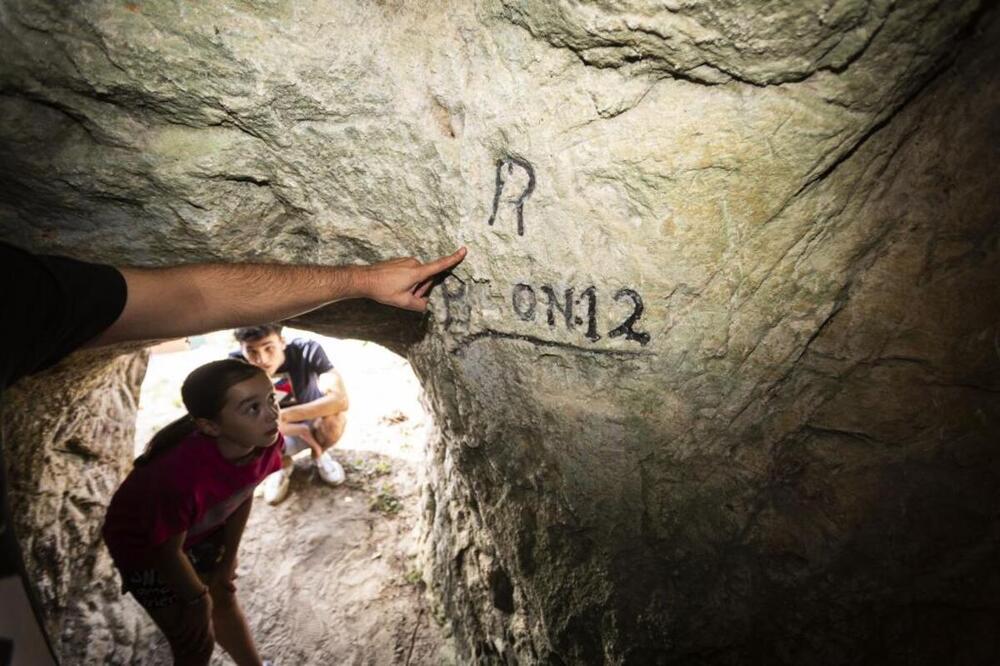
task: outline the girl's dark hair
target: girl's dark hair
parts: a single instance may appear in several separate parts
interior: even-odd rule
[[[156,457],[176,445],[196,429],[195,418],[215,418],[224,406],[228,389],[237,384],[260,375],[267,376],[264,371],[242,360],[231,358],[208,363],[197,368],[186,377],[181,389],[182,401],[188,413],[161,429],[151,438],[142,455],[135,460],[135,466],[146,465]]]

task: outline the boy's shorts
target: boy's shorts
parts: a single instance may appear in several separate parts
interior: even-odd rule
[[[130,593],[146,609],[160,609],[178,603],[179,599],[163,580],[155,568],[137,570],[120,570],[122,581],[122,593]],[[225,555],[225,547],[223,543],[223,530],[219,529],[214,535],[184,551],[195,570],[202,579],[210,577]]]

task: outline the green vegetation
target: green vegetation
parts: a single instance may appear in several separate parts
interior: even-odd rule
[[[390,483],[381,483],[376,493],[371,496],[369,503],[369,509],[374,512],[378,512],[387,515],[394,515],[400,511],[402,504],[394,485]]]

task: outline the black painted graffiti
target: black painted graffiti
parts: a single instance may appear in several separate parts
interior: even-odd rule
[[[515,208],[517,223],[517,235],[525,236],[524,213],[523,209],[525,201],[529,198],[535,187],[535,176],[533,167],[529,162],[513,156],[509,156],[496,162],[495,189],[491,213],[488,223],[492,227],[497,219],[500,212],[500,206],[503,201],[511,205]]]
[[[633,306],[633,311],[629,317],[619,326],[608,333],[609,337],[614,338],[624,335],[626,340],[636,341],[641,345],[646,345],[650,340],[650,334],[643,332],[636,332],[633,328],[634,324],[640,319],[644,309],[644,305],[641,296],[632,289],[622,288],[614,295],[614,301],[619,301],[625,298],[631,299]]]
[[[597,341],[601,337],[596,331],[597,303],[597,294],[595,286],[590,286],[581,293],[581,299],[585,296],[588,298],[587,318],[588,326],[585,336],[592,341]],[[582,324],[583,322],[580,318],[576,318],[576,324]]]
[[[541,320],[549,329],[564,328],[568,331],[580,331],[591,345],[603,337],[598,332],[599,305],[598,288],[592,285],[581,290],[578,295],[575,287],[558,289],[550,285],[535,287],[526,283],[516,283],[510,291],[511,305],[514,315],[523,322],[535,322]],[[457,345],[452,351],[458,353],[476,341],[490,338],[522,341],[541,346],[627,358],[648,353],[644,351],[621,349],[606,349],[565,341],[548,339],[520,332],[502,331],[487,327],[473,331],[469,331],[472,320],[472,294],[478,282],[488,285],[489,281],[474,281],[468,283],[451,274],[441,284],[444,307],[444,327],[454,335]],[[645,347],[652,336],[635,328],[644,311],[643,298],[634,290],[622,287],[613,296],[615,301],[631,300],[632,312],[623,322],[609,331],[607,335],[612,338],[621,337]]]
[[[585,337],[593,343],[602,338],[597,331],[598,305],[597,287],[589,286],[580,293],[579,298],[574,298],[575,289],[571,287],[564,290],[561,297],[551,285],[542,285],[539,289],[544,295],[546,299],[545,321],[550,328],[556,328],[559,321],[569,332],[586,323]],[[652,339],[648,333],[635,330],[635,326],[641,317],[645,307],[641,297],[634,289],[622,288],[614,296],[614,300],[630,299],[633,307],[631,314],[619,325],[609,331],[607,335],[612,338],[624,336],[627,341],[634,341],[644,347]],[[511,294],[511,305],[516,316],[523,321],[535,321],[539,298],[531,285],[519,283],[513,286]],[[583,301],[587,301],[586,319],[576,313],[576,307],[581,305]]]
[[[547,285],[543,285],[540,290],[546,295],[548,306],[546,312],[546,318],[549,327],[556,327],[556,319],[555,312],[558,311],[562,314],[567,330],[572,330],[575,325],[575,320],[573,312],[573,288],[569,288],[565,290],[563,303],[561,305],[553,287]]]
[[[445,307],[445,320],[444,325],[446,329],[450,329],[455,323],[468,324],[471,313],[471,308],[466,298],[467,294],[467,284],[452,274],[441,283]]]
[[[524,321],[530,321],[534,319],[537,300],[533,289],[530,285],[519,283],[514,286],[512,293],[512,306],[518,317]]]
[[[554,348],[591,354],[596,354],[626,360],[648,354],[648,352],[632,349],[604,349],[593,347],[586,347],[570,343],[546,339],[534,336],[509,332],[488,328],[460,338],[452,353],[459,355],[463,354],[465,349],[477,341],[488,339],[515,340],[530,343],[537,346]]]

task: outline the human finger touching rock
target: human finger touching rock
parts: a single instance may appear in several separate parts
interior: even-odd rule
[[[414,258],[398,258],[375,264],[365,268],[368,273],[367,280],[367,296],[373,300],[388,305],[416,311],[426,311],[430,291],[437,277],[452,269],[464,260],[468,250],[463,247],[452,254],[424,263]]]

